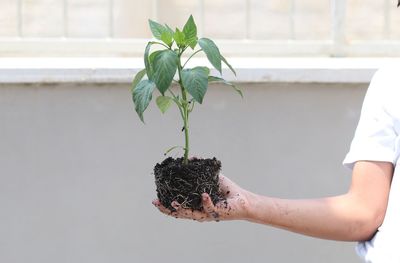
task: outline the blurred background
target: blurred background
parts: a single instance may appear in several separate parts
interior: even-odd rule
[[[0,54],[4,56],[69,56],[73,55],[80,56],[96,55],[107,56],[124,56],[141,55],[143,41],[151,36],[146,23],[149,18],[174,26],[182,27],[190,14],[193,14],[198,24],[200,35],[220,40],[229,54],[237,56],[260,55],[289,56],[313,55],[324,56],[366,56],[399,55],[400,51],[396,43],[400,37],[399,18],[395,0],[326,0],[322,1],[272,0],[267,1],[257,0],[150,0],[146,1],[136,0],[1,0],[0,5]]]
[[[146,124],[141,123],[134,110],[130,90],[130,83],[135,73],[143,67],[143,50],[151,37],[147,22],[149,18],[181,28],[191,13],[195,17],[201,36],[212,38],[237,71],[237,77],[224,68],[223,75],[243,90],[244,100],[226,86],[210,85],[203,104],[196,108],[191,118],[191,154],[203,157],[216,157],[221,160],[223,173],[247,189],[262,194],[286,198],[313,198],[346,193],[352,172],[342,167],[341,163],[349,148],[357,123],[363,98],[371,78],[377,68],[388,64],[397,65],[400,52],[400,11],[395,0],[229,0],[0,0],[0,262],[14,263],[193,262],[360,262],[355,253],[355,243],[320,240],[264,226],[242,222],[201,223],[178,220],[161,215],[151,204],[156,192],[152,171],[155,164],[165,158],[162,153],[171,146],[184,143],[179,112],[173,108],[162,116],[153,101],[145,113]],[[195,62],[208,63],[201,56]],[[171,156],[179,157],[182,153],[175,151]]]

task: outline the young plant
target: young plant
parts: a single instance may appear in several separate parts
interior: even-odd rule
[[[176,148],[183,148],[184,152],[184,164],[188,164],[189,151],[190,147],[189,142],[189,117],[196,103],[202,104],[209,83],[214,82],[222,82],[232,87],[243,97],[241,90],[236,87],[222,78],[217,76],[211,76],[209,67],[199,66],[192,68],[186,68],[187,64],[197,53],[204,52],[212,66],[222,75],[221,63],[225,63],[236,76],[235,71],[227,61],[221,54],[217,46],[211,39],[205,38],[198,38],[197,33],[197,27],[192,15],[190,16],[182,30],[178,29],[173,30],[167,25],[162,25],[149,19],[149,25],[152,33],[155,38],[161,41],[149,41],[145,49],[144,56],[145,69],[138,72],[134,78],[132,85],[132,96],[136,111],[142,121],[144,122],[143,114],[152,99],[153,92],[157,89],[160,93],[156,100],[156,104],[163,114],[164,114],[173,103],[177,104],[183,123],[183,129],[185,136],[185,147],[175,146],[169,149],[166,153]],[[180,86],[180,94],[175,94],[171,89],[173,81]],[[154,45],[162,48],[153,52],[149,52]],[[189,57],[185,60],[183,55],[190,50],[192,51]],[[143,79],[146,74],[148,79]],[[173,78],[177,75],[177,79]]]

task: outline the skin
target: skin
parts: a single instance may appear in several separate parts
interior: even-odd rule
[[[227,203],[221,202],[214,205],[207,193],[202,195],[203,211],[194,211],[182,208],[176,201],[171,204],[177,210],[173,212],[162,206],[158,200],[154,200],[153,204],[164,214],[178,218],[196,220],[200,222],[209,221],[242,220],[271,226],[314,237],[333,240],[352,241],[361,241],[370,239],[384,220],[393,172],[393,164],[388,162],[360,161],[354,165],[351,184],[347,193],[337,196],[315,199],[283,199],[255,194],[242,188],[225,176],[220,175],[220,189],[227,199]]]

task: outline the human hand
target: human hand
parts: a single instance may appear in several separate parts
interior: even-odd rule
[[[220,174],[219,177],[220,190],[223,196],[227,200],[223,200],[214,205],[209,195],[205,193],[202,194],[202,203],[203,207],[202,211],[195,210],[184,208],[176,201],[172,202],[171,206],[176,210],[172,211],[161,204],[159,200],[154,200],[153,203],[162,213],[176,218],[189,219],[195,220],[200,222],[209,221],[232,220],[247,219],[249,215],[249,201],[250,193],[240,187],[228,178]]]

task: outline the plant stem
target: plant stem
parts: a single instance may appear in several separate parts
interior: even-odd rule
[[[187,59],[182,68],[184,68],[191,58],[198,53],[202,51],[202,49],[198,50],[195,52]]]
[[[183,106],[184,117],[183,121],[184,121],[185,142],[184,161],[185,164],[188,164],[189,146],[189,129],[188,116],[189,118],[188,104],[186,96],[186,91],[183,86],[181,86],[183,101],[184,99],[184,108]]]
[[[182,119],[184,119],[183,110],[182,111],[183,106],[181,105],[177,96],[173,93],[171,89],[168,89],[168,90],[171,94],[173,96],[173,100],[176,104],[180,112]]]
[[[182,51],[179,55],[178,71],[179,77],[179,82],[181,89],[183,103],[182,101],[183,110],[183,114],[182,115],[184,127],[185,137],[184,159],[184,164],[188,164],[189,148],[189,127],[188,123],[189,117],[189,104],[187,98],[187,94],[182,82],[182,78],[181,73],[182,69],[181,60],[180,61],[182,52],[183,53]]]
[[[172,49],[168,46],[162,43],[156,41],[153,41],[149,42],[149,43],[161,45],[165,47],[166,47],[166,48],[171,50]]]

